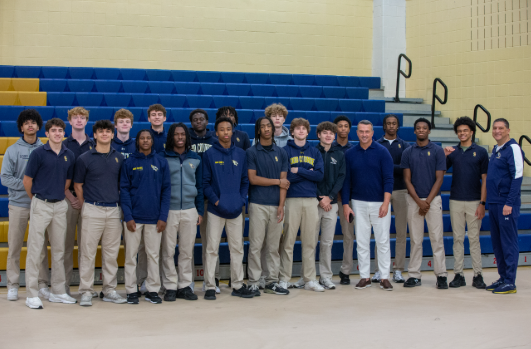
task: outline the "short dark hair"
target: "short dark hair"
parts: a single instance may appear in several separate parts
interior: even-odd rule
[[[476,125],[474,121],[470,118],[466,116],[462,116],[464,117],[460,117],[455,121],[454,126],[454,131],[457,135],[457,130],[458,126],[467,125],[469,128],[474,134],[475,136],[476,130]]]
[[[42,129],[43,123],[42,117],[41,116],[36,109],[27,109],[22,111],[19,115],[17,119],[17,123],[18,129],[20,133],[23,133],[22,128],[22,127],[26,121],[34,121],[38,124],[39,130]]]
[[[166,117],[167,112],[164,106],[160,104],[152,104],[154,105],[150,105],[147,111],[147,116],[149,119],[151,111],[159,111],[163,113],[164,117]]]
[[[199,113],[204,114],[207,121],[209,120],[208,117],[208,113],[204,110],[200,108],[199,108],[190,112],[189,117],[190,122],[192,122],[192,119],[195,114]]]
[[[328,121],[325,121],[318,124],[316,130],[317,135],[319,135],[322,131],[326,130],[331,131],[334,133],[337,133],[337,125]]]
[[[398,126],[398,127],[402,126],[400,125],[400,121],[397,115],[393,114],[388,114],[384,117],[383,121],[383,125],[384,127],[388,118],[393,118],[393,117],[397,120]]]
[[[255,142],[258,142],[260,138],[261,122],[264,119],[270,122],[273,131],[272,134],[272,139],[274,143],[274,133],[275,127],[273,122],[270,117],[266,116],[265,116],[263,117],[258,118],[255,124]]]
[[[135,144],[137,151],[139,148],[139,139],[140,135],[144,132],[148,132],[150,135],[152,139],[153,142],[154,140],[154,139],[152,131],[149,129],[143,129],[138,132],[136,137],[135,140]],[[153,145],[152,146],[153,148]]]
[[[217,117],[214,128],[217,133],[218,125],[223,122],[227,122],[231,124],[233,127],[233,131],[234,129],[234,124],[233,126],[232,121],[229,117],[224,116],[218,117]]]
[[[216,113],[216,119],[226,116],[227,113],[230,114],[234,115],[235,123],[235,125],[238,125],[238,116],[237,112],[235,108],[231,106],[225,106],[220,108],[219,108]]]
[[[179,127],[183,128],[186,136],[185,145],[185,151],[189,151],[191,148],[191,139],[189,131],[185,124],[181,122],[177,123],[175,123],[171,125],[169,130],[167,136],[166,146],[165,149],[172,151],[175,145],[174,137],[175,131],[175,129]]]
[[[290,134],[292,135],[296,127],[302,126],[306,128],[308,132],[308,135],[311,131],[311,127],[309,121],[303,118],[297,118],[293,119],[290,125]]]
[[[429,131],[430,129],[431,131],[432,126],[430,121],[425,118],[421,118],[417,119],[414,123],[414,130],[416,129],[416,125],[421,122],[427,123]]]
[[[115,128],[113,124],[110,120],[99,120],[95,122],[93,126],[93,134],[96,134],[97,130],[101,129],[105,130],[109,130],[114,133]]]
[[[509,123],[507,119],[503,118],[498,118],[496,119],[495,119],[492,125],[494,125],[494,123],[499,122],[503,122],[508,130],[510,127],[509,128]]]
[[[352,126],[352,121],[347,116],[343,115],[339,115],[334,119],[333,123],[337,125],[340,121],[344,121],[348,122],[350,129]]]
[[[53,126],[60,127],[64,130],[63,131],[66,129],[66,125],[65,125],[64,121],[58,118],[53,118],[49,120],[48,120],[45,125],[45,131],[48,132]]]

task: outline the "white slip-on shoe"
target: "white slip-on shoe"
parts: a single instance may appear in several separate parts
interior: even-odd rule
[[[89,292],[82,294],[81,297],[80,302],[80,306],[92,306],[92,298],[93,298],[91,293]]]
[[[50,295],[50,291],[48,287],[44,287],[39,290],[39,297],[41,297],[47,300],[48,300]]]
[[[32,309],[43,309],[43,305],[39,297],[28,297],[26,300],[26,306],[27,306]]]
[[[323,292],[326,290],[315,280],[313,280],[305,284],[304,288],[307,290],[309,290],[317,292]]]
[[[16,288],[12,288],[8,290],[7,296],[7,300],[11,301],[15,301],[18,300],[18,289]]]
[[[328,278],[321,278],[319,282],[325,289],[334,289],[336,288],[334,283]]]
[[[103,297],[103,301],[107,302],[111,302],[117,304],[122,304],[127,303],[127,300],[119,295],[115,290],[109,292]]]
[[[50,293],[49,302],[56,303],[70,304],[74,304],[78,301],[65,293],[65,294],[58,295]],[[89,294],[92,299],[92,294],[89,293]]]

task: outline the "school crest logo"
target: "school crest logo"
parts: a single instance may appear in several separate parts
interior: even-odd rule
[[[236,140],[239,142],[240,142],[240,140],[237,136]]]
[[[275,159],[278,163],[278,158],[279,157],[275,156]]]
[[[194,169],[194,165],[191,163],[189,163],[190,167],[193,169]]]
[[[501,158],[501,154],[502,153],[498,152],[496,157],[499,159]]]
[[[65,162],[67,162],[67,156],[64,156]]]
[[[238,162],[234,160],[232,160],[233,164],[236,166],[238,166]]]
[[[398,144],[398,147],[401,148],[401,144]]]
[[[476,152],[475,153],[474,151],[473,156],[476,157]]]
[[[428,156],[431,156],[431,154],[429,150],[427,153]]]
[[[92,146],[89,146],[89,149],[92,150]]]
[[[119,163],[118,159],[115,157],[116,164],[117,163]]]
[[[333,165],[337,164],[337,160],[332,157],[331,158],[331,164],[335,164]]]
[[[153,165],[151,165],[151,167],[154,171],[158,171],[158,167],[157,167]]]

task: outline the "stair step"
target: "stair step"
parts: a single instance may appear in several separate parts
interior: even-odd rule
[[[386,101],[388,103],[392,103],[398,105],[402,103],[407,104],[407,103],[412,104],[421,104],[425,101],[424,100],[423,98],[400,98],[400,102],[399,103],[395,103],[394,101],[394,97],[380,97],[374,99],[382,100]],[[371,99],[370,97],[369,95],[369,99]]]
[[[425,111],[405,110],[388,110],[387,105],[386,106],[386,113],[400,113],[404,115],[404,116],[408,115],[417,116],[417,117],[422,116],[427,116],[431,117],[431,108],[429,111]],[[436,116],[440,116],[442,112],[438,111],[434,111]]]
[[[393,110],[409,111],[414,112],[426,112],[431,114],[431,105],[427,104],[413,103],[403,103],[385,102],[386,112]]]

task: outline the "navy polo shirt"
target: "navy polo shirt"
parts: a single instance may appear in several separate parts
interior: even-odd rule
[[[345,152],[353,147],[353,144],[349,142],[344,146],[343,146],[336,141],[335,140],[332,144],[332,147],[338,147],[345,155]]]
[[[258,142],[253,146],[246,150],[247,164],[249,170],[256,170],[257,176],[272,179],[280,179],[281,172],[289,172],[289,163],[286,151],[273,143],[271,150],[267,150]],[[278,185],[270,186],[258,186],[251,183],[248,196],[249,202],[262,205],[278,206],[280,199],[280,188]]]
[[[251,145],[249,137],[247,133],[243,131],[235,129],[234,128],[233,133],[231,140],[235,145],[235,146],[244,150],[245,151],[251,147]]]
[[[450,198],[451,200],[466,201],[475,201],[481,199],[482,174],[487,174],[489,159],[487,151],[473,142],[472,145],[465,151],[461,148],[460,144],[452,148],[456,149],[446,157],[447,168],[453,167],[453,171]]]
[[[429,141],[428,145],[421,147],[416,143],[404,151],[402,155],[401,166],[404,169],[411,169],[411,182],[419,198],[427,198],[429,195],[436,180],[436,171],[446,171],[446,161],[443,148]],[[440,189],[438,194],[440,196]]]
[[[151,128],[151,132],[153,137],[153,149],[154,149],[156,153],[160,153],[164,152],[167,139],[167,133],[165,130],[161,132],[158,132],[152,129]]]
[[[74,170],[75,157],[72,151],[67,148],[63,143],[62,148],[58,154],[53,151],[48,143],[42,146],[37,148],[31,152],[25,171],[25,175],[33,179],[32,194],[37,194],[42,198],[49,200],[64,200],[65,196],[65,184],[68,179],[72,179]]]
[[[76,159],[82,154],[92,149],[96,146],[95,142],[87,135],[84,136],[86,136],[86,140],[81,144],[75,139],[74,139],[71,134],[68,138],[63,141],[63,143],[68,149],[72,151]],[[69,189],[74,192],[73,182],[74,184],[73,180],[72,182]]]
[[[98,153],[95,148],[81,155],[76,161],[74,178],[73,182],[83,184],[83,196],[86,202],[119,203],[119,181],[121,168],[124,158],[122,154],[111,147],[110,152],[106,154]]]
[[[406,188],[403,176],[403,170],[401,167],[401,161],[404,150],[411,146],[409,143],[404,141],[397,136],[397,138],[391,142],[383,137],[382,137],[376,141],[387,148],[393,158],[394,168],[393,172],[394,176],[394,183],[393,190],[402,190],[406,189]]]

